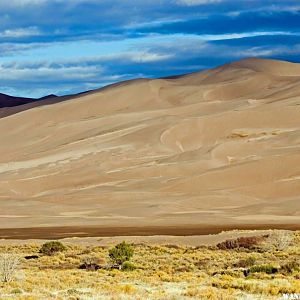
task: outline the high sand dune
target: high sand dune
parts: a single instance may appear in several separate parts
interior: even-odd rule
[[[184,228],[190,228],[192,234],[213,231],[217,228],[262,228],[269,227],[300,228],[300,65],[279,61],[256,59],[247,59],[202,72],[171,78],[149,80],[145,79],[129,81],[77,96],[30,105],[27,109],[11,108],[0,120],[0,179],[1,235],[5,236],[5,229],[13,236],[13,228],[34,228],[32,236],[39,228],[50,227],[53,236],[56,227],[60,233],[65,227],[69,235],[88,235],[89,227],[95,236],[96,227],[103,233],[107,227],[111,233],[114,228],[129,227],[124,234],[148,232],[152,234],[164,232],[163,228],[174,228],[166,234],[189,233]]]

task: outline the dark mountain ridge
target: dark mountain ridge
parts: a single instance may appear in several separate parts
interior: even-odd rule
[[[57,96],[52,94],[39,98],[31,98],[19,97],[11,96],[6,94],[0,93],[0,108],[11,107],[19,106],[22,105],[38,101],[52,98],[56,98]]]

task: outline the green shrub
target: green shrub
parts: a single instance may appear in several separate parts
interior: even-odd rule
[[[43,244],[40,250],[40,253],[51,256],[51,255],[55,255],[53,254],[64,251],[66,248],[61,242],[57,241],[50,241],[52,242],[47,242]]]
[[[113,248],[109,250],[109,256],[113,264],[119,267],[119,269],[122,269],[122,264],[127,261],[129,261],[132,257],[134,253],[133,247],[129,244],[124,241],[123,242],[117,245]]]
[[[278,268],[275,267],[269,264],[265,264],[267,265],[255,265],[246,270],[245,269],[244,275],[247,276],[252,273],[260,273],[273,274],[278,272]]]
[[[122,270],[127,271],[132,271],[136,269],[136,266],[132,263],[129,261],[125,261],[122,265]]]
[[[21,289],[17,288],[16,288],[12,290],[11,293],[12,294],[22,294],[23,292]]]

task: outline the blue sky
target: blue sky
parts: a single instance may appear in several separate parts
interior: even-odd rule
[[[21,96],[38,97],[53,93],[60,95],[95,89],[114,82],[139,77],[160,77],[191,72],[213,67],[227,62],[247,57],[261,57],[281,59],[300,63],[300,0],[269,1],[263,0],[113,0],[0,0],[0,92]]]

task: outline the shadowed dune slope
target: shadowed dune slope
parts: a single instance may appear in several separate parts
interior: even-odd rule
[[[142,79],[126,82],[55,102],[51,101],[37,107],[33,106],[0,119],[0,186],[1,228],[73,226],[116,226],[200,226],[251,226],[267,224],[300,225],[300,65],[279,61],[256,59],[247,59],[206,71],[172,78],[148,80]]]

